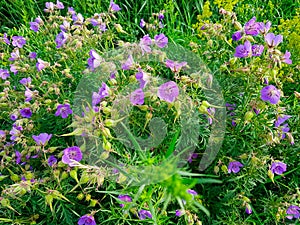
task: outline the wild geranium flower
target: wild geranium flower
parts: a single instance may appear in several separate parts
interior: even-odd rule
[[[70,28],[70,23],[68,21],[64,20],[62,25],[60,25],[60,30],[63,32],[67,32]]]
[[[88,57],[88,63],[89,67],[92,71],[96,68],[100,66],[101,62],[105,61],[104,60],[96,51],[92,49],[92,51],[91,49],[89,53],[90,57],[89,59]]]
[[[188,189],[187,192],[188,193],[194,196],[199,194],[195,191],[191,189]]]
[[[10,114],[10,119],[14,121],[18,118],[18,115],[14,114],[12,114],[11,116]]]
[[[179,217],[182,216],[185,212],[182,210],[177,209],[175,212],[175,216]]]
[[[3,37],[3,41],[8,45],[10,45],[10,41],[7,37],[7,33],[4,33]]]
[[[21,162],[22,155],[21,154],[19,151],[15,151],[16,160],[16,164],[20,164]]]
[[[164,14],[163,13],[159,13],[158,15],[158,19],[161,20],[165,19],[164,18]]]
[[[118,199],[124,202],[132,202],[132,198],[128,195],[120,195],[119,194]],[[120,208],[121,206],[123,209],[124,205],[125,204],[120,204]]]
[[[20,56],[19,49],[17,49],[12,52],[11,53],[11,57],[8,59],[11,61],[15,61],[20,59]]]
[[[143,210],[143,209],[139,211],[138,214],[139,219],[142,220],[146,219],[147,217],[151,219],[152,219],[152,215],[150,211],[146,210]]]
[[[35,22],[29,22],[30,28],[32,30],[35,32],[38,32],[39,28],[39,23]]]
[[[161,33],[162,34],[155,35],[154,40],[156,45],[160,48],[164,48],[168,43],[168,39],[165,35]]]
[[[191,153],[188,158],[187,161],[190,163],[192,163],[193,159],[195,159],[199,156],[198,155],[197,153]]]
[[[45,68],[50,66],[50,63],[42,60],[43,59],[38,58],[37,61],[39,62],[36,63],[36,67],[39,72]]]
[[[75,26],[79,26],[83,25],[84,21],[84,18],[81,13],[76,14],[76,13],[72,15],[72,19],[74,23]]]
[[[272,48],[278,46],[283,40],[283,36],[281,35],[276,35],[276,37],[274,33],[268,33],[267,35],[266,33],[265,40],[267,43],[269,48]]]
[[[142,105],[144,102],[144,93],[141,88],[139,89],[138,89],[134,91],[130,94],[130,102],[134,105]]]
[[[262,53],[264,49],[264,46],[262,45],[253,45],[252,48],[252,56],[260,56]]]
[[[51,167],[55,164],[57,163],[57,158],[55,156],[51,155],[48,159],[48,161],[47,161],[49,166]]]
[[[45,7],[44,12],[53,12],[55,7],[55,4],[52,2],[46,2],[45,5],[46,9]]]
[[[150,46],[152,43],[152,41],[150,37],[148,36],[150,35],[146,35],[142,38],[141,39],[139,45],[141,48],[144,55],[144,52],[148,52],[147,53],[151,52],[151,50]]]
[[[24,37],[20,36],[13,36],[12,39],[12,45],[16,47],[21,48],[26,44],[26,39]]]
[[[286,171],[287,167],[287,165],[285,163],[281,162],[273,162],[270,169],[273,174],[275,173],[276,174],[280,175]]]
[[[239,31],[235,32],[232,36],[232,40],[234,41],[237,41],[241,39],[243,35],[242,32],[243,31]]]
[[[167,59],[165,64],[166,64],[167,67],[171,69],[172,72],[177,73],[184,67],[187,65],[187,62],[180,62],[180,63],[176,61],[174,61]]]
[[[32,135],[32,137],[38,146],[45,146],[51,138],[52,136],[52,134],[42,133],[37,136],[36,135]]]
[[[122,9],[118,6],[120,5],[115,4],[114,1],[110,1],[109,11],[114,12],[120,11]]]
[[[143,18],[142,18],[139,25],[140,25],[141,28],[144,28],[146,24]]]
[[[265,34],[267,34],[270,29],[271,25],[271,23],[269,20],[265,25],[263,22],[259,22],[259,29],[260,33],[264,35]]]
[[[6,80],[10,75],[9,76],[9,71],[5,69],[0,69],[0,77],[4,80]]]
[[[248,203],[246,206],[245,212],[248,214],[252,214],[252,209],[250,205]]]
[[[268,101],[272,104],[277,104],[279,102],[280,98],[280,92],[276,87],[272,85],[269,85],[265,87],[261,90],[261,99],[264,101]]]
[[[255,36],[259,34],[260,26],[261,25],[257,22],[256,21],[256,17],[254,17],[251,19],[245,24],[244,29],[244,30],[247,35],[250,35]]]
[[[72,146],[74,147],[69,147],[65,149],[63,153],[64,153],[63,157],[62,158],[62,162],[69,165],[70,166],[72,166],[72,164],[71,160],[74,160],[78,162],[82,160],[82,153],[79,147],[77,146]]]
[[[32,112],[30,108],[24,108],[20,110],[20,115],[25,118],[30,118],[32,116]]]
[[[5,139],[6,135],[6,132],[4,130],[0,130],[0,137],[1,139]]]
[[[96,225],[96,223],[94,217],[92,215],[88,215],[88,214],[83,216],[79,219],[78,224],[79,225]]]
[[[18,67],[14,64],[10,64],[10,71],[14,73],[15,76],[18,72],[19,67]]]
[[[174,81],[170,81],[165,83],[160,86],[159,86],[158,90],[157,95],[160,99],[170,103],[174,102],[177,97],[178,97],[179,93],[179,89],[177,85]]]
[[[139,68],[139,72],[137,72],[135,76],[136,76],[136,78],[140,83],[140,88],[143,89],[146,85],[149,82],[150,78],[143,70]]]
[[[31,101],[33,96],[34,96],[35,93],[28,88],[26,86],[25,94],[25,98],[26,96],[25,102],[27,102]]]
[[[234,172],[232,173],[237,173],[239,172],[241,167],[243,167],[243,164],[237,161],[232,161],[234,162],[230,162],[228,166],[228,173]]]
[[[100,103],[102,99],[108,96],[109,96],[109,88],[103,81],[102,84],[101,89],[100,87],[98,93],[94,92],[93,91],[92,100],[92,106],[95,106]]]
[[[28,56],[30,59],[35,59],[37,57],[37,53],[35,52],[30,52]]]
[[[64,7],[63,3],[58,0],[57,1],[57,2],[55,6],[57,9],[64,9]]]
[[[291,55],[292,54],[288,51],[286,51],[284,55],[281,57],[281,61],[287,64],[292,64],[292,60],[290,59]]]
[[[238,45],[236,48],[234,56],[239,58],[243,58],[247,57],[251,55],[251,44],[248,40],[242,45]]]
[[[286,211],[287,216],[285,217],[288,219],[292,220],[293,218],[298,219],[300,218],[300,207],[295,205],[291,205]]]
[[[278,117],[274,124],[275,127],[278,127],[287,120],[293,116],[287,115],[282,115],[278,116]]]
[[[19,82],[25,86],[29,86],[31,83],[31,78],[29,77],[27,78],[22,78]]]
[[[122,64],[121,68],[124,70],[130,70],[132,67],[134,63],[132,55],[129,55],[127,60],[126,60],[124,64]]]
[[[71,109],[69,104],[59,104],[57,107],[57,112],[56,110],[55,116],[60,116],[64,119],[68,117],[68,115],[72,114],[73,113],[72,109]]]
[[[62,32],[59,33],[56,37],[55,41],[57,45],[56,48],[61,48],[66,42],[68,38],[68,37],[67,33],[66,33],[62,31]]]

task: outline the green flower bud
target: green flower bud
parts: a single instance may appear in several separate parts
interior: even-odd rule
[[[61,175],[61,180],[63,180],[69,177],[69,174],[65,171],[63,171]]]
[[[103,149],[105,149],[107,151],[111,150],[111,143],[107,141],[104,141],[102,144]]]
[[[79,193],[77,196],[78,201],[79,200],[82,200],[84,198],[84,194],[83,193]]]
[[[20,179],[18,175],[16,174],[12,174],[10,177],[11,180],[15,182],[19,181]]]
[[[85,201],[90,201],[91,197],[91,195],[89,194],[87,194],[85,199],[87,200]]]
[[[91,199],[90,202],[89,207],[95,207],[98,202],[97,200],[93,199]]]
[[[248,113],[247,111],[244,117],[246,121],[249,121],[253,118],[254,114],[252,111],[248,111]]]

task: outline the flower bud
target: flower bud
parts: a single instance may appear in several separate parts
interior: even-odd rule
[[[237,21],[235,21],[234,24],[235,29],[240,30],[244,29],[243,28],[241,24]]]
[[[104,141],[102,145],[103,149],[107,151],[111,150],[111,143],[107,141]]]
[[[104,160],[108,158],[109,156],[109,151],[103,151],[100,156],[100,159]]]
[[[63,180],[69,177],[69,174],[65,171],[63,171],[61,175],[61,180]]]
[[[247,111],[244,117],[246,121],[249,121],[253,118],[254,114],[252,111],[248,111],[248,113]]]
[[[79,200],[82,200],[84,198],[84,194],[83,193],[79,193],[77,196],[78,201]]]
[[[89,194],[87,194],[85,199],[87,200],[85,201],[90,201],[91,199],[91,195]]]
[[[93,199],[91,199],[90,202],[89,207],[95,207],[98,202],[97,200]]]

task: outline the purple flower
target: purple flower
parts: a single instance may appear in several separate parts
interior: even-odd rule
[[[16,160],[16,164],[20,164],[21,162],[22,155],[20,155],[22,154],[18,151],[15,152]]]
[[[37,55],[37,53],[35,52],[30,52],[28,56],[30,59],[35,59]]]
[[[25,98],[26,96],[25,102],[27,102],[31,101],[33,96],[34,96],[35,93],[26,87],[25,94]]]
[[[9,134],[11,135],[10,140],[14,141],[21,133],[20,130],[15,127],[14,127],[10,130]]]
[[[276,35],[275,37],[274,33],[268,33],[267,35],[266,33],[265,40],[267,43],[269,47],[269,48],[276,47],[277,45],[283,41],[283,36],[281,35]]]
[[[18,70],[19,68],[14,64],[10,64],[10,71],[14,73],[15,76],[18,72]]]
[[[250,215],[251,213],[252,215],[252,209],[250,205],[248,203],[246,206],[245,212]]]
[[[84,18],[81,13],[77,13],[79,14],[73,14],[72,17],[73,22],[74,20],[74,25],[77,26],[81,26],[83,24],[84,20]]]
[[[91,215],[85,215],[81,217],[78,221],[78,225],[96,225],[96,223],[94,217]]]
[[[119,194],[118,199],[125,202],[132,202],[132,200],[130,196],[126,195],[120,195]],[[123,209],[124,205],[125,204],[120,204],[120,208],[121,206]]]
[[[158,15],[158,19],[161,20],[165,19],[164,18],[164,17],[163,13],[159,13]]]
[[[39,62],[36,63],[36,67],[39,72],[50,65],[48,62],[41,60],[43,59],[38,58],[37,61]]]
[[[148,53],[152,51],[151,50],[150,46],[152,43],[152,41],[150,37],[148,36],[150,35],[146,35],[142,38],[141,39],[139,45],[141,47],[143,55],[145,51],[146,52]]]
[[[184,213],[184,211],[182,210],[177,209],[175,212],[175,216],[179,217],[183,215]]]
[[[116,12],[121,10],[122,9],[118,6],[120,5],[115,4],[114,1],[110,1],[109,11]]]
[[[5,69],[0,69],[0,77],[4,80],[6,80],[10,75],[9,76],[9,71]]]
[[[22,117],[26,118],[30,118],[32,116],[32,112],[30,108],[24,108],[20,110],[20,113]]]
[[[63,3],[58,0],[57,1],[56,5],[55,5],[57,9],[64,9],[64,7]]]
[[[251,52],[251,44],[248,40],[242,45],[238,45],[236,48],[234,56],[236,57],[243,58],[250,56]]]
[[[144,28],[146,24],[144,20],[145,19],[141,19],[140,24],[139,24],[141,28]]]
[[[271,26],[271,22],[269,21],[265,24],[262,22],[259,23],[259,30],[261,34],[265,34],[269,32],[267,31],[269,31]]]
[[[270,169],[272,171],[273,175],[274,173],[280,175],[286,171],[287,165],[285,163],[279,162],[273,162]]]
[[[252,56],[260,56],[262,53],[264,49],[264,46],[262,45],[253,45],[252,48]]]
[[[8,45],[10,44],[10,41],[7,37],[7,33],[4,33],[3,38],[4,42]]]
[[[19,49],[14,50],[16,51],[11,52],[11,58],[8,59],[11,61],[15,61],[19,59],[20,59]]]
[[[155,35],[154,40],[156,45],[160,48],[164,48],[168,43],[168,39],[165,35],[161,33],[162,34]]]
[[[275,86],[271,85],[264,87],[261,91],[261,99],[264,101],[268,101],[272,104],[277,104],[279,102],[280,98],[280,92]]]
[[[143,89],[149,81],[150,77],[142,70],[139,67],[139,72],[136,73],[136,78],[140,83],[140,88]]]
[[[243,167],[243,163],[242,165],[241,163],[237,161],[232,161],[234,162],[230,162],[228,166],[228,173],[234,172],[232,173],[238,173],[240,171],[240,167]]]
[[[35,32],[37,32],[39,29],[39,23],[35,22],[29,22],[30,26],[30,29],[34,31]]]
[[[79,147],[77,146],[72,146],[74,147],[69,147],[65,149],[63,153],[65,154],[62,157],[62,162],[65,164],[69,164],[67,165],[72,166],[72,164],[71,160],[74,160],[78,162],[82,160],[82,153]]]
[[[170,81],[161,85],[158,89],[157,95],[160,99],[170,103],[174,102],[177,97],[178,97],[179,93],[179,89],[177,85],[174,81]]]
[[[108,96],[109,96],[109,88],[103,81],[102,84],[101,88],[99,88],[99,92],[98,93],[94,92],[93,91],[92,100],[92,106],[95,106],[100,103],[102,99]]]
[[[11,120],[15,121],[18,117],[18,116],[14,114],[13,113],[10,117]]]
[[[88,63],[89,67],[92,71],[96,68],[100,66],[101,62],[103,62],[104,61],[100,55],[95,52],[97,51],[93,50],[89,50],[91,51],[89,52],[90,58],[88,58]]]
[[[188,193],[194,196],[199,194],[195,191],[191,189],[188,189],[187,192]]]
[[[52,2],[46,2],[45,5],[46,9],[45,7],[44,12],[53,12],[55,7],[54,3]]]
[[[255,36],[259,34],[260,26],[260,24],[256,22],[256,17],[254,17],[251,19],[245,24],[244,29],[246,34],[249,35]]]
[[[281,56],[281,61],[287,64],[292,64],[292,60],[290,59],[291,53],[288,51],[286,51],[284,55],[283,56],[282,58]]]
[[[233,41],[237,41],[241,39],[242,37],[242,32],[240,31],[235,32],[232,36],[232,39]]]
[[[126,60],[124,64],[122,64],[121,68],[124,70],[130,70],[134,63],[132,55],[129,55],[127,60]]]
[[[48,165],[51,167],[55,164],[57,163],[57,158],[55,156],[51,155],[48,159]]]
[[[19,82],[24,85],[27,86],[29,86],[31,83],[31,78],[29,77],[27,78],[22,78]]]
[[[73,7],[68,7],[68,14],[72,14],[70,15],[76,14],[76,13]]]
[[[300,207],[299,207],[295,205],[291,205],[286,211],[287,216],[285,217],[288,219],[292,220],[293,218],[298,219],[300,218]]]
[[[275,122],[275,127],[278,127],[287,120],[293,116],[287,115],[280,115]]]
[[[138,89],[134,91],[130,94],[130,102],[134,105],[142,105],[144,102],[144,93],[141,88],[139,89]]]
[[[60,30],[63,32],[67,32],[70,28],[70,23],[68,21],[64,20],[62,25],[60,25]]]
[[[44,24],[43,23],[43,20],[39,17],[41,16],[39,16],[33,21],[39,24],[40,25]]]
[[[1,130],[0,131],[0,138],[5,139],[6,135],[5,131]]]
[[[20,36],[13,36],[12,39],[12,45],[16,47],[21,48],[26,44],[26,39],[24,37]]]
[[[38,146],[43,145],[41,146],[45,146],[51,138],[52,136],[52,134],[42,133],[37,136],[33,135],[32,136],[32,137]]]
[[[68,35],[64,32],[63,31],[59,33],[56,37],[55,41],[57,45],[56,48],[61,48],[66,42],[68,38]]]
[[[187,62],[179,62],[181,63],[167,59],[165,64],[166,64],[167,67],[171,69],[174,73],[178,73],[182,68],[183,66],[184,68],[187,64]]]
[[[152,219],[152,215],[150,211],[146,210],[143,210],[143,209],[139,211],[138,214],[139,219],[142,220],[146,219],[147,217],[151,219]]]
[[[59,104],[57,107],[57,112],[56,110],[55,116],[60,116],[64,119],[68,117],[68,115],[72,114],[73,113],[72,109],[71,109],[69,104]]]
[[[188,158],[187,161],[190,163],[192,163],[192,160],[197,158],[198,156],[198,154],[196,153],[191,153]]]

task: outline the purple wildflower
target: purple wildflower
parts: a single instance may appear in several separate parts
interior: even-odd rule
[[[144,93],[141,88],[139,89],[138,89],[134,91],[130,94],[130,102],[134,105],[142,105],[144,102]]]
[[[0,69],[0,77],[4,80],[6,80],[10,75],[9,76],[9,71],[5,69]]]
[[[267,34],[270,29],[271,25],[271,22],[269,21],[265,24],[262,22],[259,23],[260,28],[259,26],[259,32],[264,35],[265,34]]]
[[[45,5],[46,9],[45,7],[44,12],[53,12],[55,7],[54,3],[52,2],[46,2]]]
[[[60,25],[60,30],[63,32],[67,32],[70,28],[70,23],[68,21],[64,20],[62,25]]]
[[[57,112],[56,110],[55,116],[60,116],[64,119],[68,117],[68,115],[72,114],[73,113],[72,109],[71,109],[69,104],[59,104],[57,107]]]
[[[10,64],[10,71],[14,73],[15,76],[18,72],[18,70],[19,68],[14,64]]]
[[[30,59],[35,59],[37,55],[37,53],[35,52],[30,52],[28,56]]]
[[[276,35],[276,37],[274,33],[268,33],[267,35],[266,33],[265,40],[267,43],[269,47],[270,48],[275,47],[280,43],[283,41],[283,36],[281,35]]]
[[[120,195],[119,194],[118,199],[124,202],[132,202],[132,200],[130,196],[128,195]],[[120,208],[121,206],[123,209],[124,205],[125,204],[120,204]]]
[[[164,48],[168,43],[168,39],[165,35],[161,33],[162,34],[155,35],[154,40],[156,45],[160,48]]]
[[[11,53],[11,57],[8,59],[11,61],[15,61],[20,59],[20,56],[19,49],[17,49],[12,52]]]
[[[256,22],[256,17],[254,17],[251,19],[245,24],[244,29],[246,34],[249,35],[255,36],[259,34],[260,26],[260,24]]]
[[[292,60],[290,59],[291,53],[288,51],[286,51],[284,55],[281,57],[281,61],[287,64],[292,64]]]
[[[98,55],[96,51],[92,49],[92,51],[91,49],[89,53],[90,57],[89,59],[88,57],[88,63],[89,67],[92,71],[96,68],[100,66],[101,62],[103,62],[104,61],[100,55],[99,54]]]
[[[32,135],[32,137],[38,146],[45,146],[51,138],[52,136],[52,134],[42,133],[37,136],[36,135]]]
[[[109,11],[114,12],[120,11],[122,9],[118,6],[120,5],[115,4],[114,1],[111,0],[110,2]]]
[[[3,38],[4,42],[8,45],[10,44],[10,41],[7,37],[7,33],[4,33]]]
[[[62,162],[65,164],[69,164],[67,165],[72,166],[72,164],[71,160],[74,160],[78,162],[82,160],[82,153],[79,147],[77,146],[72,146],[74,147],[69,147],[65,149],[63,153],[64,153],[63,157],[62,158]]]
[[[195,191],[191,189],[188,189],[187,192],[188,193],[194,196],[199,194]]]
[[[29,22],[30,26],[30,29],[34,31],[34,32],[38,32],[39,28],[39,23],[35,22]]]
[[[11,114],[13,115],[10,115],[10,119],[14,121],[19,117],[15,114]]]
[[[108,96],[109,96],[109,88],[103,81],[102,84],[101,89],[100,87],[98,93],[94,92],[93,91],[92,100],[92,106],[95,106],[100,103],[102,99]]]
[[[177,209],[175,212],[175,216],[179,217],[183,215],[184,213],[184,211],[182,210]]]
[[[12,39],[12,45],[16,47],[21,48],[26,44],[26,39],[24,37],[20,36],[13,36]]]
[[[264,49],[264,46],[262,45],[253,45],[252,48],[252,56],[260,56],[262,53]]]
[[[25,98],[26,96],[25,102],[27,102],[31,101],[33,96],[34,96],[35,93],[28,88],[26,86],[25,94]]]
[[[141,39],[139,45],[141,47],[143,55],[145,51],[146,52],[148,53],[152,51],[151,50],[150,46],[152,43],[152,41],[150,37],[148,36],[150,35],[146,35],[142,38]]]
[[[31,78],[29,77],[27,78],[22,78],[19,82],[25,86],[29,86],[31,83]]]
[[[139,72],[137,72],[135,76],[136,76],[136,78],[140,83],[140,88],[143,89],[149,81],[150,77],[141,69],[139,67]]]
[[[167,59],[165,64],[166,64],[167,67],[171,69],[171,71],[175,72],[173,73],[177,73],[183,68],[181,67],[185,67],[187,64],[187,62],[180,62],[180,63],[176,61],[174,61]]]
[[[196,153],[191,153],[188,158],[187,161],[190,163],[192,163],[192,160],[197,158],[198,156],[198,154]]]
[[[141,28],[144,28],[146,24],[146,23],[143,18],[142,18],[139,25],[140,25]]]
[[[280,98],[280,92],[275,86],[271,85],[264,87],[261,91],[261,99],[264,101],[268,101],[272,104],[277,104],[279,102]]]
[[[5,139],[6,136],[6,132],[2,130],[0,130],[0,137],[1,139]]]
[[[160,99],[170,103],[174,102],[177,97],[178,97],[179,93],[179,89],[177,85],[174,81],[170,81],[161,85],[158,89],[157,95]]]
[[[286,211],[287,216],[285,217],[288,219],[292,220],[293,218],[298,219],[300,218],[300,207],[299,207],[295,205],[291,205]]]
[[[152,215],[150,211],[146,210],[143,210],[143,209],[139,211],[138,214],[139,219],[142,220],[146,219],[147,217],[151,219],[152,219]]]
[[[280,175],[286,171],[287,167],[287,165],[285,163],[281,162],[273,162],[270,169],[272,171],[273,175],[274,173]]]
[[[250,205],[248,204],[247,203],[245,211],[248,215],[252,214],[252,209]]]
[[[32,112],[30,108],[24,108],[20,110],[20,115],[25,118],[30,118],[32,116]]]
[[[21,162],[22,155],[20,155],[22,154],[18,151],[15,152],[16,160],[16,164],[20,164]]]
[[[47,62],[42,60],[43,59],[38,58],[37,61],[39,62],[36,63],[36,67],[39,72],[45,68],[51,65]]]
[[[122,64],[121,68],[124,70],[130,70],[132,67],[134,63],[132,55],[129,55],[127,60],[126,60],[124,64]]]
[[[160,29],[164,28],[164,24],[160,21],[159,22],[159,28],[162,28]]]
[[[242,165],[241,163],[237,161],[232,161],[234,162],[230,162],[228,166],[228,173],[234,172],[232,173],[238,173],[240,171],[240,167],[243,167],[243,163]]]
[[[287,120],[293,116],[287,115],[280,115],[275,122],[275,127],[278,127]]]
[[[241,39],[242,37],[242,32],[240,31],[235,32],[232,36],[232,39],[233,41],[237,41]]]
[[[84,22],[84,18],[81,13],[77,13],[79,14],[74,14],[72,15],[72,19],[74,23],[75,26],[81,26]]]
[[[59,33],[56,37],[55,41],[57,45],[56,48],[61,48],[66,42],[68,38],[68,35],[64,32],[63,31]]]
[[[164,18],[164,17],[163,13],[159,13],[158,15],[158,19],[161,20],[165,19]]]
[[[48,165],[51,167],[55,164],[57,163],[57,158],[55,156],[51,155],[48,159]]]
[[[234,56],[240,58],[244,58],[250,56],[251,52],[251,44],[248,40],[242,45],[238,45],[236,48]]]
[[[39,17],[41,16],[39,16],[33,21],[39,24],[40,25],[44,24],[43,23],[43,20]]]
[[[78,225],[96,225],[96,223],[94,217],[91,215],[85,215],[81,217],[80,218],[78,221]]]
[[[76,14],[76,13],[73,7],[68,7],[68,14],[72,14],[70,15]]]
[[[58,0],[57,1],[57,2],[55,6],[57,9],[64,9],[64,7],[63,3]]]

